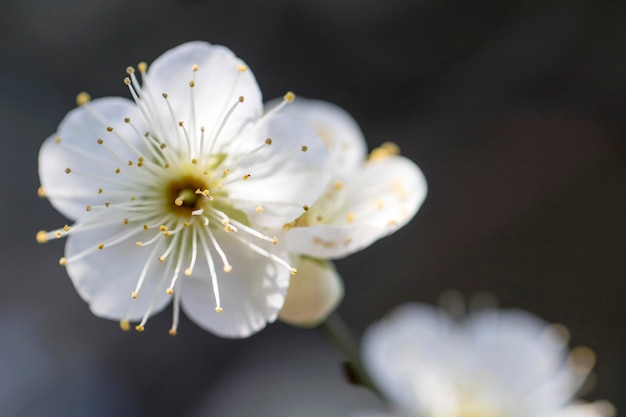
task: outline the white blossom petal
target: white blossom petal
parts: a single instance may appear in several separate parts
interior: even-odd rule
[[[252,128],[245,136],[248,143],[263,144],[267,138],[271,138],[271,144],[242,160],[237,170],[232,170],[229,174],[237,179],[250,174],[249,180],[235,182],[229,185],[229,196],[232,200],[241,202],[238,207],[245,212],[252,223],[271,228],[280,227],[302,214],[306,205],[312,205],[327,185],[329,176],[322,170],[328,155],[323,145],[311,129],[294,119],[279,114],[264,118],[259,125]],[[263,210],[257,210],[260,204]]]
[[[367,146],[361,130],[355,120],[343,109],[331,103],[319,100],[298,97],[295,101],[284,109],[281,113],[303,119],[316,133],[320,137],[329,153],[329,159],[327,165],[328,172],[334,178],[344,178],[360,167],[367,156]],[[266,104],[266,111],[277,106],[282,100],[274,99]]]
[[[108,197],[98,190],[118,190],[123,188],[115,174],[117,168],[124,168],[128,161],[137,159],[138,155],[119,138],[123,137],[132,147],[142,147],[141,140],[131,126],[123,121],[128,117],[142,133],[146,128],[143,119],[133,102],[124,98],[108,97],[90,102],[69,112],[60,124],[57,132],[46,139],[39,152],[39,174],[44,192],[56,209],[70,219],[76,219],[84,214],[86,205],[103,204]],[[113,127],[112,132],[107,129]]]
[[[425,199],[427,188],[425,177],[416,165],[408,159],[398,156],[392,156],[382,159],[369,161],[363,169],[355,172],[341,184],[336,184],[309,210],[301,228],[298,224],[286,231],[286,241],[290,251],[317,258],[328,259],[335,259],[343,257],[369,246],[377,240],[394,232],[411,220]]]
[[[343,296],[343,283],[333,264],[329,262],[305,257],[301,257],[297,267],[299,273],[291,279],[284,305],[279,315],[279,320],[293,325],[305,327],[313,327],[321,322],[337,307]]]
[[[227,236],[220,239],[220,244],[234,268],[228,274],[218,269],[217,277],[222,313],[216,313],[214,289],[211,284],[209,269],[204,261],[199,263],[192,276],[181,282],[181,301],[183,310],[196,324],[217,335],[224,337],[246,337],[259,330],[275,320],[284,302],[290,278],[290,272],[269,259],[251,250],[245,245],[231,237]],[[212,251],[217,263],[218,256]]]
[[[143,234],[139,233],[131,239],[126,239],[117,244],[111,245],[106,244],[120,235],[129,233],[129,229],[120,224],[120,227],[105,227],[70,235],[67,240],[65,256],[67,260],[67,271],[77,291],[89,305],[92,312],[99,317],[117,320],[141,320],[146,314],[150,316],[162,310],[170,301],[170,297],[165,293],[170,277],[166,266],[158,261],[156,256],[150,256],[151,251],[149,247],[141,248],[136,247],[135,241],[141,239]],[[149,269],[137,297],[134,300],[131,296],[146,265]],[[99,245],[104,243],[103,249],[98,249]],[[80,227],[80,223],[72,227]],[[127,256],[130,252],[134,256]]]
[[[257,120],[263,112],[261,93],[252,72],[241,59],[235,56],[232,51],[222,46],[197,41],[183,44],[166,52],[154,61],[147,72],[142,90],[145,95],[144,100],[153,104],[157,119],[172,121],[172,116],[166,102],[161,95],[165,93],[173,110],[175,123],[153,123],[160,128],[156,132],[163,139],[169,137],[170,141],[181,133],[175,124],[182,121],[191,130],[197,132],[203,126],[206,130],[206,142],[217,141],[214,146],[218,147],[233,140],[246,124]],[[218,132],[227,115],[229,108],[238,101],[240,96],[245,99],[228,118],[217,138]],[[189,87],[192,80],[195,87]]]

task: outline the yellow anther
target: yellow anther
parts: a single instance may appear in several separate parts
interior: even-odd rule
[[[184,272],[185,275],[187,276],[191,276],[193,272],[194,271],[190,268],[187,268]]]
[[[136,201],[138,199],[136,197],[132,196],[130,200],[132,202]]]
[[[247,174],[243,176],[242,179],[242,180],[246,181],[249,180],[250,176],[251,176],[251,174]]]
[[[88,212],[92,211],[92,207],[89,205],[87,205],[85,209],[86,209],[87,213]]]
[[[126,86],[130,86],[131,85],[131,81],[129,77],[125,77],[123,81]]]
[[[144,326],[140,325],[137,325],[135,328],[135,330],[139,332],[143,332],[145,330]]]
[[[221,190],[222,188],[222,184],[220,183],[216,183],[215,185],[216,189]]]
[[[121,330],[126,332],[130,330],[130,324],[128,320],[121,320],[119,323],[120,328]]]
[[[103,189],[101,188],[98,189],[98,194],[102,194],[103,193]]]
[[[193,72],[197,72],[199,68],[197,64],[193,64],[192,66],[192,70]]]
[[[261,213],[263,212],[263,208],[259,203],[256,207],[256,209],[255,209],[257,213]]]
[[[272,140],[271,138],[267,138],[265,141],[265,142],[267,145],[271,145],[272,144]]]
[[[179,121],[178,124],[181,128],[182,127],[184,126],[184,122],[183,121]]]
[[[147,63],[143,62],[140,62],[137,67],[138,67],[138,69],[142,74],[146,72],[147,68]]]
[[[342,181],[338,180],[333,183],[333,188],[334,186],[335,190],[339,190],[343,189],[344,185]]]
[[[215,309],[216,313],[220,314],[221,313],[223,312],[223,308],[220,307],[216,307]]]
[[[131,293],[131,297],[132,299],[136,299],[138,295],[136,291],[132,291]]]
[[[133,164],[133,163],[130,159],[128,162],[128,166],[132,166]]]
[[[243,72],[247,71],[247,66],[245,65],[239,65],[237,68],[237,69],[239,72]]]
[[[59,265],[62,266],[66,266],[67,264],[67,258],[65,257],[61,257],[59,260]]]
[[[223,171],[223,175],[227,175],[230,171],[229,169],[224,169]]]
[[[308,147],[304,145],[301,147],[301,151],[303,152],[307,152],[308,151]]]
[[[47,232],[44,230],[40,230],[36,235],[36,239],[38,243],[42,244],[47,242],[48,241]]]
[[[86,92],[82,91],[84,92],[80,92],[76,97],[76,102],[78,106],[82,106],[87,103],[91,100],[91,96]]]
[[[191,224],[189,222],[183,222],[183,227],[187,227]]]
[[[142,241],[137,241],[136,244],[136,246],[141,247],[142,245]]]
[[[45,189],[41,186],[37,188],[37,195],[41,198],[47,197],[46,196]]]
[[[392,227],[398,224],[397,223],[396,221],[392,219],[387,222],[387,226]]]
[[[124,122],[126,123],[130,123],[130,118],[126,117],[125,119],[124,117]]]
[[[105,205],[107,208],[110,207],[110,203],[111,204],[108,200],[107,202],[106,200]]]
[[[284,95],[284,99],[287,103],[291,103],[295,100],[295,96],[296,97],[294,93],[290,91],[289,91]]]
[[[131,75],[134,74],[135,70],[132,66],[128,66],[126,69],[127,74]]]
[[[189,85],[191,88],[195,87],[195,83],[192,79],[192,81],[189,81]]]
[[[165,258],[164,256],[159,256],[158,259],[160,262],[164,262]]]
[[[70,230],[70,229],[69,225],[65,225],[63,228],[63,229],[65,232],[69,232]]]
[[[166,289],[166,294],[171,295],[175,292],[174,291],[173,288],[170,287]]]
[[[176,329],[171,328],[168,332],[170,336],[176,336],[177,334],[177,333]]]
[[[116,168],[115,173],[118,174],[122,171],[121,170],[120,168]]]
[[[194,165],[198,163],[198,160],[194,158],[191,160],[192,164],[194,164]]]
[[[226,265],[223,267],[223,271],[227,273],[232,271],[232,266],[230,265]]]
[[[162,97],[165,99],[169,98],[168,97],[168,94],[166,93],[162,93]]]
[[[129,224],[129,219],[127,218],[126,217],[123,221],[124,224],[127,225]]]
[[[148,224],[144,224],[143,227],[144,230],[148,230],[149,229],[149,225]]]
[[[395,143],[391,142],[384,142],[380,147],[373,149],[368,158],[369,161],[383,159],[400,154],[400,149]]]
[[[354,213],[351,212],[347,214],[347,218],[346,219],[348,223],[350,223],[354,221],[354,215],[355,217]]]
[[[170,232],[169,231],[165,231],[164,233],[163,231],[163,235],[164,237],[168,237],[170,236]]]
[[[306,205],[302,205],[304,206],[302,207],[304,211],[307,211],[311,208],[309,206],[305,204]]]
[[[101,243],[98,245],[98,249],[100,250],[104,249],[104,245],[105,244]]]
[[[113,127],[109,126],[106,128],[107,132],[113,132],[114,128],[113,130]]]
[[[278,238],[277,237],[273,237],[272,242],[275,246],[278,242]]]
[[[160,149],[164,149],[168,146],[164,143],[163,143],[159,145]]]
[[[239,96],[238,101],[241,103],[243,103],[245,99],[245,97],[243,96]]]
[[[297,268],[293,267],[291,268],[290,269],[290,274],[292,275],[296,275],[298,271],[297,272]]]
[[[66,174],[70,174],[72,172],[71,168],[67,167],[68,168],[64,168],[66,169],[64,170]]]
[[[103,140],[99,138],[96,142],[97,142],[97,144],[101,145],[105,142]]]
[[[61,143],[62,139],[58,136],[57,136],[54,138],[54,142],[58,144],[59,143]]]
[[[61,238],[62,234],[61,231],[55,231],[54,235],[55,235],[56,238]]]

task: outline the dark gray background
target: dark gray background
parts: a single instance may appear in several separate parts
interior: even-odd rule
[[[626,105],[626,8],[624,2],[561,1],[293,0],[117,0],[81,1],[4,0],[0,8],[0,148],[2,234],[0,312],[0,415],[5,416],[337,416],[375,402],[367,393],[344,384],[338,367],[339,357],[317,333],[277,324],[246,340],[224,340],[204,332],[184,318],[177,338],[168,337],[169,312],[153,318],[144,334],[122,333],[117,324],[92,316],[57,262],[63,251],[62,241],[40,246],[33,239],[37,230],[62,226],[66,221],[37,196],[37,149],[73,105],[76,93],[85,89],[95,97],[128,94],[122,82],[126,66],[153,59],[183,41],[198,39],[227,45],[250,65],[267,100],[289,91],[338,103],[358,120],[371,147],[391,139],[424,170],[430,188],[426,203],[410,225],[367,250],[337,263],[346,285],[346,296],[339,310],[356,334],[397,304],[412,300],[435,302],[442,291],[455,288],[468,295],[478,291],[491,291],[503,306],[527,309],[548,320],[567,324],[573,335],[573,344],[590,345],[598,355],[596,388],[586,398],[607,398],[624,410],[625,331],[626,131],[624,120]]]

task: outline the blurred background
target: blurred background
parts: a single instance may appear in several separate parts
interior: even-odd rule
[[[35,232],[66,224],[46,200],[38,199],[37,150],[75,103],[75,95],[84,89],[94,96],[129,96],[123,81],[126,66],[152,60],[183,41],[199,39],[228,46],[250,65],[267,100],[289,91],[337,103],[357,119],[371,148],[392,140],[425,172],[430,189],[425,204],[410,225],[366,250],[336,263],[345,281],[346,296],[338,311],[357,335],[397,304],[413,300],[434,303],[443,291],[455,288],[468,296],[480,290],[492,293],[503,307],[521,308],[570,327],[573,345],[588,345],[597,352],[596,385],[586,399],[610,399],[620,411],[626,410],[623,388],[626,365],[626,218],[626,35],[626,6],[623,1],[545,0],[530,1],[398,0],[295,1],[291,0],[3,0],[0,8],[0,170],[2,230],[0,313],[0,416],[184,416],[340,416],[378,404],[371,394],[344,381],[339,354],[317,331],[299,330],[277,322],[248,340],[223,340],[203,331],[184,318],[175,339],[167,335],[171,317],[168,310],[152,319],[145,333],[121,333],[117,323],[93,317],[58,263],[64,243],[36,244]]]

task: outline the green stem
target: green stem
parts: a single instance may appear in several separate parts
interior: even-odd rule
[[[367,388],[377,395],[381,400],[386,401],[383,395],[372,381],[364,367],[359,354],[358,347],[348,327],[338,314],[335,312],[324,321],[319,327],[323,332],[339,349],[356,374],[360,384]]]

